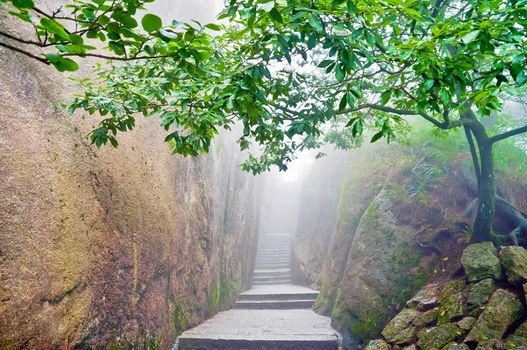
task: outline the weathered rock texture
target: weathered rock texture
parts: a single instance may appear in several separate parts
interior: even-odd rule
[[[0,198],[0,349],[58,349],[114,346],[140,348],[153,347],[170,348],[177,333],[197,323],[232,301],[248,279],[256,245],[257,225],[255,179],[238,172],[239,156],[231,142],[221,141],[215,145],[210,156],[191,160],[173,156],[163,141],[164,137],[155,118],[140,123],[134,132],[120,137],[121,146],[117,149],[106,148],[98,150],[86,143],[85,136],[96,122],[97,117],[66,117],[60,104],[69,93],[71,83],[53,69],[0,48]]]
[[[305,178],[300,200],[300,208],[294,241],[294,276],[299,283],[319,283],[326,255],[331,242],[328,238],[334,233],[336,228],[335,213],[337,209],[342,179],[345,173],[348,155],[344,153],[330,152],[328,156],[314,163],[311,170]]]
[[[437,303],[424,309],[417,308],[415,304],[411,303],[390,321],[381,333],[384,339],[371,341],[365,349],[370,350],[380,349],[378,344],[383,344],[384,349],[416,348],[430,350],[474,349],[486,349],[503,350],[524,349],[527,344],[527,319],[526,304],[522,288],[507,281],[519,274],[527,273],[527,267],[510,260],[508,256],[511,250],[523,257],[527,252],[523,247],[502,247],[500,253],[499,267],[506,271],[506,278],[493,273],[491,290],[487,279],[478,283],[472,274],[481,275],[481,270],[472,267],[481,265],[480,257],[473,253],[478,252],[491,252],[492,257],[498,257],[486,244],[474,244],[466,248],[462,260],[465,274],[457,279],[449,281],[441,288],[426,286],[418,295],[425,291],[436,290]],[[490,291],[492,295],[476,305],[470,303],[471,295],[475,289],[482,290],[482,282],[486,291]],[[426,317],[430,320],[425,324],[419,321],[432,310],[439,310],[434,317]],[[456,312],[452,313],[452,296],[455,300]],[[496,271],[496,267],[489,267],[490,271]],[[495,290],[494,283],[498,284],[499,288]],[[412,336],[403,337],[404,333]]]
[[[470,237],[458,222],[463,221],[462,214],[474,197],[475,184],[471,177],[470,156],[463,147],[449,149],[448,142],[431,144],[416,143],[406,146],[374,144],[363,145],[361,149],[350,152],[346,170],[342,177],[332,175],[330,167],[314,167],[304,190],[305,198],[325,198],[318,206],[310,200],[300,208],[300,217],[296,232],[295,254],[300,263],[299,273],[311,284],[320,286],[320,294],[315,305],[317,311],[332,316],[334,327],[339,330],[351,345],[358,345],[380,335],[384,326],[426,282],[443,281],[459,268],[461,254]],[[520,208],[526,207],[526,189],[503,173],[498,187],[502,196],[513,199]],[[445,314],[460,315],[460,301],[456,291],[442,297],[446,299]],[[437,294],[431,296],[423,295],[413,302],[415,307],[425,308],[437,302]],[[479,293],[472,296],[474,302],[486,302],[488,285],[483,285]],[[439,310],[433,310],[418,321],[428,325]],[[494,270],[481,274],[480,279],[499,275],[502,271],[494,265]],[[322,191],[340,187],[339,197],[329,195]],[[416,332],[409,331],[396,337],[413,338]],[[524,280],[516,272],[514,279],[520,284]],[[315,218],[320,218],[320,224],[314,224]],[[499,259],[493,255],[495,264]]]

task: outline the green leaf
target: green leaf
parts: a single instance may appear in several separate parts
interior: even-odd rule
[[[346,95],[347,97],[347,102],[349,106],[349,107],[353,109],[355,106],[355,99],[353,93],[350,91],[348,91]]]
[[[384,136],[384,134],[382,130],[380,131],[373,136],[370,142],[373,143],[377,141]]]
[[[40,22],[40,25],[46,30],[50,33],[54,34],[60,38],[66,41],[67,41],[71,40],[69,35],[61,25],[57,22],[51,19],[47,18],[42,18]]]
[[[517,86],[519,86],[524,85],[527,81],[527,75],[525,70],[523,70],[516,76],[515,81]]]
[[[341,64],[337,64],[336,67],[335,75],[337,80],[340,82],[342,82],[344,79],[346,74]]]
[[[346,95],[348,94],[344,94],[341,99],[339,104],[338,109],[340,111],[344,111],[344,108],[345,110],[347,104],[347,100]]]
[[[46,54],[45,57],[50,63],[54,65],[57,70],[61,72],[68,71],[75,71],[79,69],[79,68],[78,64],[74,61],[68,58],[63,57],[62,55],[56,54]]]
[[[380,97],[380,102],[383,106],[384,105],[390,100],[392,92],[392,90],[388,90],[384,92],[383,92]]]
[[[308,16],[308,22],[312,28],[313,28],[317,31],[323,31],[323,26],[321,21],[319,17],[316,15],[312,13]]]
[[[326,59],[326,60],[321,61],[318,65],[317,67],[322,68],[324,68],[328,66],[332,63],[334,62],[334,61],[330,59]]]
[[[161,18],[155,15],[151,14],[146,14],[141,21],[141,23],[145,31],[150,33],[153,32],[157,31],[162,28],[162,22]]]
[[[355,14],[357,13],[357,9],[356,5],[355,5],[353,0],[348,0],[347,5],[347,9],[350,14]]]
[[[83,38],[79,35],[75,34],[71,34],[70,33],[69,38],[72,44],[77,45],[82,45],[84,41],[83,42]]]
[[[424,90],[427,91],[431,89],[434,85],[435,81],[432,79],[428,79],[428,81],[427,79],[423,85]]]
[[[210,24],[206,24],[205,27],[214,31],[219,31],[221,30],[221,26],[217,24],[209,23]]]
[[[13,5],[18,8],[21,9],[31,9],[35,8],[35,5],[33,1],[31,0],[12,0]]]
[[[269,13],[270,17],[275,21],[279,23],[282,23],[283,21],[282,17],[279,11],[275,8],[273,8]]]
[[[463,43],[468,44],[473,41],[477,38],[480,32],[480,30],[475,30],[464,35],[461,39]]]

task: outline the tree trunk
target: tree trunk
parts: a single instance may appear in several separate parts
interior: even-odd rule
[[[478,201],[479,205],[473,228],[472,241],[476,242],[493,241],[492,226],[495,209],[495,179],[493,153],[492,143],[490,142],[483,126],[478,123],[472,130],[478,145],[480,162],[480,172]]]

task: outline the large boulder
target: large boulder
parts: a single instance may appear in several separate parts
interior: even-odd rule
[[[372,201],[363,215],[357,229],[344,275],[340,284],[338,297],[332,312],[334,323],[338,329],[357,341],[361,341],[378,337],[384,326],[425,282],[428,274],[420,268],[422,256],[419,250],[415,249],[414,240],[415,229],[399,224],[393,212],[394,204],[389,194],[385,191],[381,191],[376,198]],[[408,330],[404,337],[410,337],[412,331]]]
[[[497,289],[490,299],[485,309],[482,313],[469,333],[465,340],[467,343],[471,341],[481,343],[490,339],[501,339],[509,326],[517,320],[521,316],[523,309],[523,305],[517,296],[506,290],[502,289]]]
[[[409,342],[413,337],[415,333],[415,327],[412,326],[412,322],[417,315],[417,311],[413,309],[407,308],[401,312],[389,322],[382,332],[382,334],[388,341],[399,344],[403,344]]]
[[[527,346],[527,319],[506,339],[506,343],[507,349],[517,349],[521,346]]]
[[[440,323],[444,323],[456,318],[461,318],[464,314],[464,298],[462,293],[457,293],[452,295],[446,299],[443,305],[439,309],[438,315],[438,319]]]
[[[471,286],[467,298],[467,304],[470,306],[474,306],[479,307],[485,304],[496,289],[495,281],[490,278],[487,278]]]
[[[365,350],[391,350],[392,348],[388,343],[383,340],[376,339],[378,340],[371,340],[366,347]]]
[[[432,328],[423,330],[418,333],[418,340],[417,344],[421,349],[432,350],[439,350],[449,343],[456,339],[462,331],[460,329],[456,324],[446,323]]]
[[[486,242],[469,245],[464,251],[461,258],[461,263],[470,282],[477,281],[487,278],[501,279],[502,274],[502,270],[500,262],[495,253],[495,248],[492,242]]]
[[[506,246],[501,249],[500,254],[500,259],[502,264],[505,269],[507,277],[508,282],[515,285],[520,285],[527,282],[527,250],[522,247],[518,246]]]
[[[438,298],[440,289],[440,285],[435,283],[428,285],[424,287],[413,297],[406,304],[407,306],[421,310],[428,310],[436,306],[438,302]]]
[[[426,326],[433,323],[437,320],[438,316],[438,308],[435,308],[422,313],[418,314],[413,321],[413,324],[418,327]]]

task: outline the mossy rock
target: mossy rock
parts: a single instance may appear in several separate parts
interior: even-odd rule
[[[505,341],[506,346],[507,350],[519,349],[521,345],[522,346],[527,345],[527,320],[525,320]]]
[[[470,330],[475,323],[476,322],[476,318],[469,316],[468,317],[464,317],[464,318],[457,322],[457,324],[461,329],[466,331]]]
[[[417,315],[417,311],[415,309],[407,308],[402,311],[389,322],[386,326],[382,332],[383,337],[390,342],[400,344],[408,343],[415,335],[415,328],[412,324],[412,322]]]
[[[441,303],[445,303],[446,300],[451,296],[458,293],[462,292],[465,287],[466,284],[464,279],[455,279],[457,280],[453,280],[446,283],[441,292],[438,299]]]
[[[492,278],[497,280],[502,277],[502,270],[500,262],[498,258],[495,254],[495,248],[492,242],[486,242],[469,245],[464,251],[461,258],[461,263],[470,282],[478,281],[487,278]]]
[[[506,246],[501,249],[500,254],[500,259],[506,273],[508,282],[514,285],[520,285],[527,282],[527,250],[522,247],[518,246]]]
[[[492,339],[481,342],[477,345],[476,350],[506,350],[506,348],[505,344],[502,340],[498,339]]]
[[[438,308],[434,308],[436,309],[429,310],[425,312],[418,314],[415,318],[413,322],[414,326],[421,327],[430,325],[436,322],[438,317]]]
[[[457,325],[450,323],[445,323],[432,328],[423,330],[418,333],[418,340],[417,344],[421,349],[434,350],[439,350],[449,343],[455,340],[459,336],[463,334],[463,332]]]
[[[406,305],[410,307],[419,309],[420,310],[428,310],[438,305],[438,297],[440,286],[437,284],[429,284],[421,289],[413,298],[408,301]]]
[[[453,342],[446,345],[446,346],[441,349],[442,350],[470,350],[470,349],[467,345],[463,343],[460,344]]]
[[[376,339],[378,340],[371,340],[366,347],[365,350],[391,350],[392,348],[388,343],[383,340]]]
[[[494,280],[490,278],[482,280],[475,284],[471,286],[467,298],[467,304],[470,306],[475,306],[479,307],[485,304],[496,289],[496,286]]]
[[[512,325],[521,315],[523,311],[523,306],[518,297],[508,291],[501,289],[497,289],[494,293],[472,329],[465,340],[466,342],[471,341],[480,343],[492,339],[501,339],[510,325]]]
[[[446,299],[443,305],[439,308],[438,315],[438,319],[439,323],[444,323],[454,319],[462,317],[464,314],[464,298],[461,292],[452,295]]]

